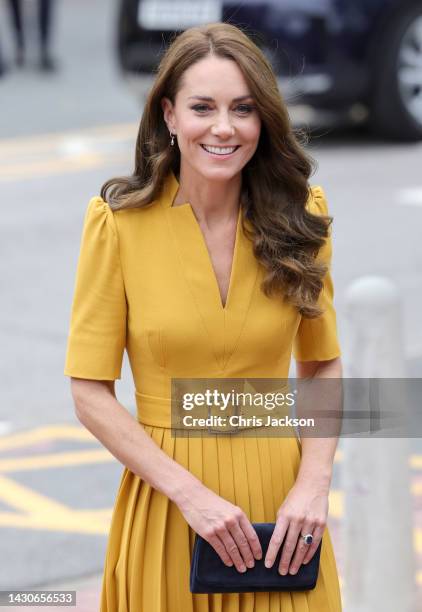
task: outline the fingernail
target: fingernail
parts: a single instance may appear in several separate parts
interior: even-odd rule
[[[248,565],[249,568],[253,568],[255,565],[254,561],[252,560],[250,560],[247,565]]]
[[[285,569],[281,569],[283,570],[279,570],[279,573],[284,576],[285,574],[286,576],[287,572]]]
[[[296,569],[292,569],[288,572],[292,575],[296,574],[297,570]]]
[[[265,562],[265,567],[270,568],[272,564],[270,560],[268,559],[266,559]]]
[[[244,565],[240,566],[240,570],[241,572],[245,572],[246,571],[246,567],[247,566]]]
[[[262,559],[262,554],[260,553],[258,553],[255,558],[258,560]]]

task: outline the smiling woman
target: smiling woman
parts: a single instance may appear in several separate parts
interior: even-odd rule
[[[64,373],[71,377],[77,416],[125,466],[115,504],[105,562],[100,612],[340,612],[341,602],[334,552],[326,525],[332,465],[337,439],[300,441],[295,437],[264,437],[261,429],[253,436],[229,435],[173,436],[171,428],[172,378],[287,378],[292,354],[299,360],[299,371],[316,376],[339,376],[341,371],[330,270],[331,249],[330,222],[323,190],[308,183],[312,165],[294,136],[272,69],[264,55],[240,29],[227,24],[215,23],[187,30],[175,39],[163,58],[140,122],[133,175],[109,180],[88,205],[82,238]],[[278,572],[295,574],[320,549],[320,572],[314,590],[195,594],[188,587],[195,533],[209,541],[223,563],[243,573],[260,559],[272,566],[279,551]],[[117,401],[112,381],[120,377],[124,348],[128,353],[136,390],[137,420]],[[263,550],[252,523],[267,522],[275,524],[268,550]]]
[[[231,93],[248,89],[242,73],[234,62],[228,59],[210,56],[199,61],[185,71],[182,86],[177,93],[175,106],[166,96],[162,102],[166,123],[171,126],[177,123],[178,145],[182,154],[181,167],[188,152],[188,141],[192,141],[192,151],[198,145],[214,159],[222,160],[233,159],[237,167],[228,169],[230,173],[239,172],[253,156],[257,147],[260,134],[261,123],[256,107],[241,102],[253,99],[250,93],[232,98]],[[212,79],[218,84],[219,99],[204,95],[188,95],[197,88],[209,91]],[[202,156],[197,162],[208,164],[201,172],[214,170]],[[202,104],[191,104],[190,100],[202,101]],[[192,156],[191,166],[195,169],[195,160]],[[170,126],[170,132],[175,133],[175,128]],[[232,141],[236,133],[236,142]],[[237,150],[239,155],[233,156]]]

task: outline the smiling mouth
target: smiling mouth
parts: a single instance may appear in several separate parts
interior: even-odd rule
[[[207,152],[214,155],[219,155],[224,156],[233,154],[240,146],[241,145],[237,145],[228,147],[218,147],[209,145],[201,144],[200,143],[201,148],[202,148]]]

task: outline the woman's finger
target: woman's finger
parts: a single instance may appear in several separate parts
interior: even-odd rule
[[[248,540],[251,549],[253,554],[256,559],[262,559],[262,548],[259,539],[255,530],[245,515],[240,518],[240,526]]]
[[[313,541],[310,547],[303,560],[304,564],[308,563],[312,558],[316,551],[322,539],[325,528],[325,526],[315,526],[313,533]]]
[[[246,566],[250,568],[254,566],[254,557],[247,538],[245,534],[238,523],[232,525],[234,526],[228,527],[229,531],[233,538],[240,552],[244,562]]]
[[[233,566],[233,562],[226,550],[226,549],[221,539],[217,535],[213,535],[207,540],[217,553],[220,557],[224,564],[228,566]]]
[[[223,542],[226,550],[233,562],[236,568],[239,572],[243,572],[247,569],[245,564],[241,556],[237,545],[235,541],[228,530],[225,528],[222,532],[218,534],[220,538]]]
[[[292,560],[288,569],[290,574],[296,574],[303,562],[306,555],[309,551],[310,547],[314,543],[314,539],[312,544],[306,544],[302,536],[308,534],[312,534],[314,538],[314,532],[315,526],[314,522],[305,521],[301,530],[299,534],[299,538],[297,543],[295,552]]]
[[[281,557],[279,565],[279,572],[282,576],[287,574],[291,559],[294,553],[303,523],[303,521],[295,520],[290,520],[289,527],[286,539],[283,545]]]
[[[288,520],[284,517],[277,520],[273,533],[270,540],[266,554],[265,561],[265,566],[268,568],[272,567],[281,545],[284,539],[286,532],[288,528]]]

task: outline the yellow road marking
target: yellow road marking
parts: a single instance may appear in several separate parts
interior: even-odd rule
[[[344,491],[336,489],[334,489],[329,492],[329,511],[330,515],[334,518],[339,519],[343,516],[344,510]],[[412,495],[417,496],[422,495],[422,483],[415,483],[410,486]]]
[[[422,529],[415,528],[417,529],[414,529],[415,538],[414,540],[415,544],[415,548],[416,550],[419,554],[422,553]]]
[[[344,497],[342,491],[333,489],[329,493],[329,513],[333,518],[340,519],[343,514],[344,510],[344,505],[343,501]]]
[[[76,424],[74,425],[48,425],[35,428],[31,430],[8,435],[0,438],[0,451],[27,445],[31,443],[53,438],[58,439],[72,439],[97,441],[94,435],[85,428]],[[422,468],[422,454],[412,454],[409,459],[410,466],[416,469]],[[344,457],[342,449],[337,449],[335,455],[335,462],[341,462]]]
[[[3,163],[3,168],[0,172],[0,181],[19,181],[45,177],[56,174],[63,174],[94,169],[108,164],[127,163],[131,158],[130,154],[115,154],[111,155],[85,154],[82,156],[59,160],[48,160],[45,162],[32,162],[25,164],[19,164],[7,167]]]
[[[409,458],[409,467],[413,469],[422,469],[422,454],[411,454]],[[336,463],[341,463],[344,459],[344,454],[342,449],[337,449],[335,454],[334,461]]]
[[[8,505],[20,511],[29,511],[34,514],[50,514],[50,515],[67,513],[69,509],[64,505],[49,498],[15,481],[0,475],[0,499]]]
[[[422,469],[422,455],[412,455],[410,458],[410,466],[414,469]]]
[[[411,485],[411,490],[413,495],[416,496],[421,496],[422,494],[422,482],[416,482]]]
[[[0,525],[4,527],[10,527],[30,529],[42,529],[56,531],[67,531],[80,533],[107,534],[109,529],[112,509],[88,510],[76,510],[58,502],[6,477],[0,476],[0,500],[20,512],[0,512]]]
[[[4,476],[0,476],[0,500],[12,507],[27,514],[22,514],[6,512],[0,512],[0,526],[68,531],[83,533],[107,533],[113,509],[89,510],[74,510]],[[331,490],[329,496],[329,513],[332,518],[341,519],[344,512],[344,493],[340,490]],[[422,529],[416,528],[414,532],[414,545],[417,552],[422,554]],[[112,459],[112,455],[108,454]]]
[[[76,431],[69,431],[69,435],[55,435],[54,430],[50,433],[46,427],[45,432],[36,430],[0,439],[0,451],[9,450],[19,447],[23,447],[50,439],[72,439],[85,441],[99,442],[90,432],[84,433]],[[14,471],[20,469],[32,469],[28,462],[37,463],[37,467],[54,467],[54,465],[69,465],[84,462],[72,457],[84,451],[76,451],[74,452],[53,454],[11,459],[0,460],[0,471]],[[422,469],[422,455],[411,455],[409,458],[409,467],[416,469]],[[415,495],[422,495],[422,483],[417,483],[411,486]],[[88,463],[96,462],[94,451],[87,451]],[[107,460],[104,455],[98,454],[98,461]],[[48,457],[57,458],[58,463],[54,464],[54,460],[50,463]],[[20,468],[20,464],[25,467]]]
[[[33,149],[38,152],[49,151],[69,140],[85,138],[94,138],[97,140],[124,140],[136,137],[138,126],[136,123],[123,123],[76,130],[70,130],[39,135],[0,139],[0,155],[4,154],[7,156],[17,152],[27,154]]]
[[[16,528],[38,530],[68,532],[83,534],[100,535],[108,535],[110,528],[110,520],[103,521],[95,516],[95,511],[93,511],[91,518],[88,522],[85,516],[82,521],[81,518],[76,511],[71,514],[61,515],[55,514],[53,515],[47,514],[43,516],[39,515],[22,515],[10,513],[0,512],[0,527]]]
[[[22,163],[8,166],[3,163],[0,172],[0,181],[11,181],[31,179],[35,177],[45,177],[54,174],[63,174],[72,172],[97,168],[108,163],[116,163],[127,162],[131,157],[129,153],[123,154],[102,155],[94,153],[89,153],[60,160],[54,159],[42,161]]]
[[[0,500],[25,514],[6,512],[0,512],[0,526],[18,527],[26,529],[40,529],[102,534],[107,534],[113,509],[89,510],[74,510],[4,476],[0,476]],[[115,457],[104,447],[21,457],[0,459],[0,472],[6,473],[69,466],[82,465],[116,461]],[[97,439],[85,428],[78,425],[50,425],[0,438],[0,452],[26,447],[42,442],[56,440],[68,440],[99,443]],[[344,491],[335,489],[329,492],[329,513],[332,518],[340,520],[344,513]],[[422,529],[414,529],[414,544],[417,552],[422,553]],[[411,455],[409,459],[410,466],[417,469],[422,466],[422,455]],[[422,495],[422,483],[416,482],[411,485],[412,494],[417,496]],[[335,460],[342,461],[343,455],[338,448]],[[418,579],[422,582],[422,571]]]
[[[0,452],[2,451],[29,446],[36,443],[43,442],[47,440],[73,440],[95,442],[99,442],[92,433],[84,427],[77,425],[49,425],[35,428],[28,431],[19,432],[0,438]]]
[[[341,519],[344,514],[344,491],[335,489],[330,491],[329,496],[329,514],[331,518],[337,519]],[[414,545],[415,549],[418,553],[422,553],[422,529],[416,527],[413,532],[414,534]]]
[[[53,158],[44,160],[36,160],[25,162],[8,164],[2,163],[0,171],[0,179],[9,179],[14,180],[22,175],[26,178],[30,178],[35,175],[48,173],[67,172],[77,170],[88,167],[98,167],[102,162],[102,156],[92,153],[83,153],[68,158],[62,159]]]
[[[342,449],[337,448],[335,454],[334,458],[334,462],[341,462],[343,459],[344,454],[343,453]]]
[[[0,472],[7,473],[21,471],[28,471],[49,468],[53,468],[86,464],[100,463],[116,461],[113,455],[106,449],[96,449],[80,451],[73,451],[40,455],[7,459],[0,460]]]
[[[109,125],[80,130],[0,140],[0,181],[4,182],[22,180],[94,169],[112,163],[126,163],[131,159],[133,147],[136,139],[137,127],[135,123]],[[114,152],[107,146],[113,143],[127,143],[127,152],[122,152],[120,144]],[[106,145],[101,149],[102,144]]]
[[[10,506],[24,513],[0,512],[0,526],[33,529],[46,529],[52,531],[65,531],[85,533],[108,534],[113,508],[94,510],[76,510],[53,500],[23,485],[0,475],[0,500]],[[343,491],[333,489],[330,493],[330,516],[337,519],[343,517]],[[414,532],[414,546],[417,553],[422,553],[422,529],[416,528]]]

